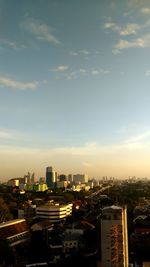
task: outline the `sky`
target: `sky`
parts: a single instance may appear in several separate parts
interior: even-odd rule
[[[150,0],[144,0],[50,0],[0,0],[0,182],[15,177],[21,177],[29,171],[35,173],[37,179],[41,176],[45,176],[45,170],[47,166],[52,166],[59,173],[86,173],[91,177],[100,178],[105,176],[125,179],[131,176],[150,178]]]

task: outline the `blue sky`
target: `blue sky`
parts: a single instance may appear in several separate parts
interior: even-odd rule
[[[75,0],[28,0],[24,1],[14,0],[0,0],[0,163],[0,179],[4,180],[16,176],[22,176],[28,171],[35,171],[37,178],[45,175],[45,166],[54,166],[58,173],[87,173],[91,177],[111,176],[125,178],[129,176],[150,177],[149,159],[150,155],[150,127],[149,123],[150,113],[150,6],[149,0],[127,0],[123,1],[117,0]]]

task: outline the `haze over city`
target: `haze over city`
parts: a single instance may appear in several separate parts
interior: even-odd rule
[[[150,0],[128,0],[122,1],[104,0],[50,0],[29,0],[23,1],[13,0],[0,0],[0,181],[17,176],[22,176],[28,171],[34,171],[38,177],[45,175],[45,166],[52,166],[60,173],[86,173],[92,177],[112,176],[122,178],[130,176],[145,177],[150,177],[150,107],[149,103],[150,95],[150,10]]]

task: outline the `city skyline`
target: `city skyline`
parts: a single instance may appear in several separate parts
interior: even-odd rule
[[[104,176],[111,176],[121,178],[133,176],[150,178],[150,127],[149,123],[150,111],[149,99],[150,69],[149,51],[150,47],[150,4],[148,0],[129,0],[123,1],[115,0],[79,0],[53,0],[49,1],[33,0],[20,1],[0,0],[1,19],[0,34],[0,136],[0,180],[21,176],[28,170],[34,171],[38,177],[44,176],[46,166],[52,166],[61,173],[86,173],[92,177],[98,178]]]

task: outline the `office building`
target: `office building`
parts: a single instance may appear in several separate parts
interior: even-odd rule
[[[57,178],[57,174],[54,170],[53,172],[53,168],[51,167],[47,167],[46,170],[46,183],[48,188],[52,188],[52,189],[56,187]]]
[[[107,207],[103,208],[102,212],[101,227],[101,248],[102,266],[105,267],[128,267],[128,248],[127,227],[127,221],[126,208],[124,208],[116,206],[109,206],[111,207]]]
[[[68,182],[66,181],[58,181],[57,184],[57,188],[67,188]]]
[[[39,218],[48,220],[53,223],[54,222],[58,222],[62,220],[65,220],[67,216],[73,215],[72,214],[72,205],[74,204],[65,204],[67,205],[56,203],[51,202],[41,206],[37,207],[36,212],[36,216]]]
[[[71,184],[73,181],[73,174],[68,174],[68,180]]]
[[[64,174],[60,174],[59,177],[58,177],[60,182],[65,181],[67,181],[67,176]]]
[[[34,184],[35,180],[35,173],[32,173],[31,178],[31,184]]]
[[[73,176],[73,181],[76,183],[88,183],[88,175],[84,174],[76,174],[74,175]]]

